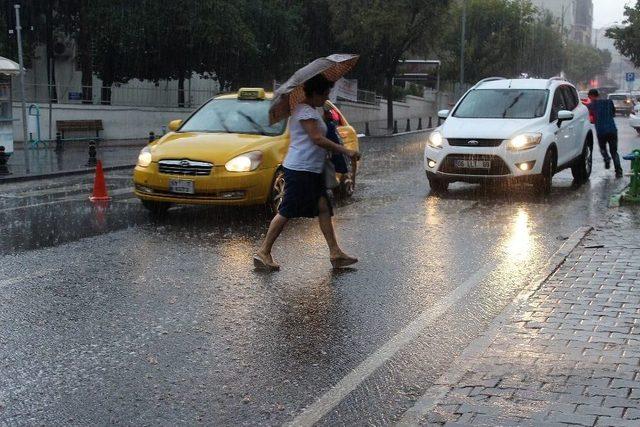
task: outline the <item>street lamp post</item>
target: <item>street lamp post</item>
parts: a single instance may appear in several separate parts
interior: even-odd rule
[[[26,113],[25,94],[25,81],[24,76],[25,72],[23,54],[21,33],[20,14],[20,7],[19,3],[14,5],[16,17],[16,26],[18,49],[20,71],[21,93],[22,118],[23,136],[23,147],[26,173],[30,173],[28,146]]]

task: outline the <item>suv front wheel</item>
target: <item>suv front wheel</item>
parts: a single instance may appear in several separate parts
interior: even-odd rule
[[[447,192],[449,184],[449,182],[439,177],[435,174],[427,172],[427,176],[432,193],[437,194],[442,194]]]
[[[576,160],[575,164],[571,168],[573,177],[577,184],[582,184],[586,182],[589,178],[591,174],[592,168],[592,150],[590,145],[585,141],[582,153]]]
[[[550,149],[546,152],[544,160],[541,174],[536,177],[534,183],[534,188],[537,194],[542,195],[548,195],[551,193],[552,181],[555,169],[555,156],[553,151]]]

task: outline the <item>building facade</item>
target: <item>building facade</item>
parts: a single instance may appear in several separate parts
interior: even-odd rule
[[[592,0],[529,0],[532,4],[540,9],[549,11],[557,20],[564,30],[566,38],[582,44],[591,44],[593,27],[593,4]]]

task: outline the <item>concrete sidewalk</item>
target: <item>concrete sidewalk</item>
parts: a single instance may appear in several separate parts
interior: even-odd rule
[[[26,165],[22,144],[17,145],[13,154],[8,162],[8,167],[11,173],[10,175],[0,175],[0,183],[38,179],[82,173],[92,172],[95,168],[86,165],[89,158],[88,141],[74,141],[72,142],[65,142],[64,149],[60,151],[54,151],[55,144],[51,144],[47,147],[41,147],[28,150],[30,170],[27,174]],[[97,143],[97,158],[101,160],[105,169],[134,167],[139,152],[148,142],[143,139],[138,140],[105,140]]]
[[[404,423],[428,425],[528,425],[639,426],[640,422],[640,276],[640,209],[625,208],[617,211],[605,225],[590,232],[578,243],[555,273],[501,321],[457,360],[451,371],[444,375],[405,416]]]

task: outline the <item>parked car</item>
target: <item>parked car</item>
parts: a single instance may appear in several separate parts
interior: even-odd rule
[[[640,136],[640,116],[636,114],[631,114],[629,118],[629,124]]]
[[[459,181],[475,183],[508,179],[517,179],[532,182],[537,191],[545,194],[550,192],[553,175],[566,168],[571,168],[575,180],[580,183],[589,179],[592,168],[592,153],[594,141],[593,127],[589,121],[588,109],[580,101],[575,87],[568,82],[558,78],[548,79],[518,79],[490,78],[481,81],[468,91],[455,106],[452,111],[444,110],[438,115],[446,121],[429,136],[424,153],[424,165],[431,189],[435,193],[445,192],[451,182]]]
[[[135,194],[150,211],[158,213],[164,212],[173,204],[244,205],[266,204],[273,212],[277,211],[284,193],[284,176],[282,164],[290,142],[287,119],[270,126],[267,112],[273,95],[260,88],[244,88],[236,94],[219,96],[207,102],[184,121],[176,119],[169,124],[170,132],[141,150],[133,177]],[[327,105],[339,118],[338,131],[345,145],[352,150],[359,150],[358,135],[336,106],[327,101]],[[357,163],[352,162],[349,174],[339,174],[340,192],[350,196],[354,191]]]
[[[581,102],[586,105],[590,104],[590,100],[588,96],[588,91],[579,91],[578,94],[579,97]]]
[[[608,99],[612,100],[616,109],[616,113],[626,116],[629,116],[633,111],[635,103],[633,99],[630,94],[626,93],[613,93],[608,95]]]

